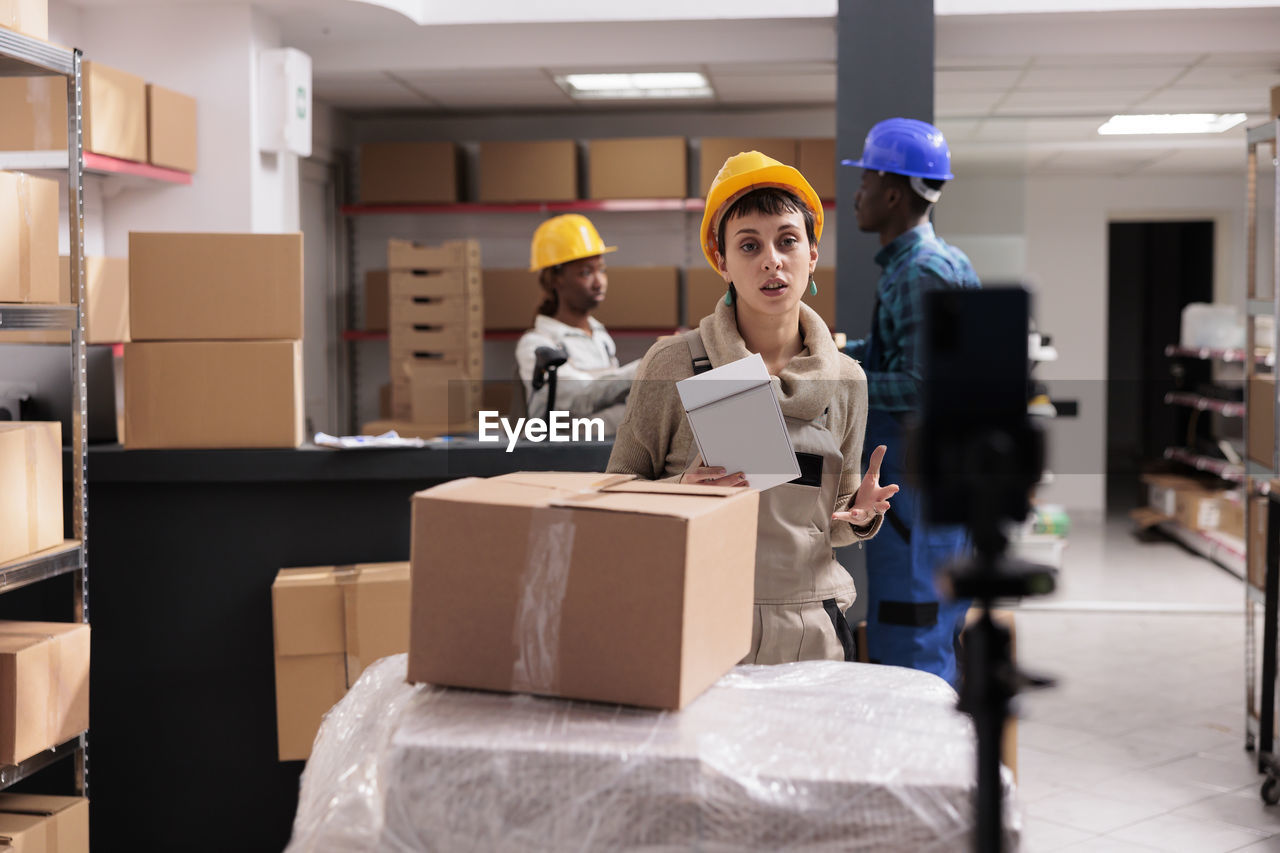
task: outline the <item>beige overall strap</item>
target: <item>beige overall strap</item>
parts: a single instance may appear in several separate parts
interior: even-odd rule
[[[700,331],[695,328],[684,333],[684,338],[689,350],[695,375],[707,372],[713,368],[700,335]]]

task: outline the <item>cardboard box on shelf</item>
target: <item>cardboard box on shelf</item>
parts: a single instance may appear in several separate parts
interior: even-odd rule
[[[1275,402],[1277,393],[1274,376],[1254,376],[1248,380],[1247,433],[1247,455],[1249,459],[1270,469],[1274,462],[1275,440]]]
[[[296,447],[304,441],[301,341],[133,342],[125,345],[125,443],[129,448],[251,448]]]
[[[532,328],[538,308],[546,296],[538,281],[538,274],[523,268],[515,269],[485,269],[483,273],[484,313],[484,329],[489,330],[526,330]]]
[[[81,623],[28,622],[0,620],[0,764],[14,764],[70,739],[89,727],[90,627]]]
[[[391,313],[389,335],[390,354],[393,360],[410,356],[418,352],[439,353],[447,357],[455,353],[465,353],[483,356],[483,322],[482,305],[459,297],[422,298],[417,299],[395,299]]]
[[[129,239],[129,291],[130,329],[132,341],[259,340],[299,340],[303,333],[303,238],[301,233],[269,234],[130,232]]]
[[[87,310],[85,318],[85,343],[92,344],[124,343],[130,340],[129,321],[128,259],[89,256],[85,259],[85,279]],[[72,302],[68,256],[59,256],[59,276],[61,301]]]
[[[116,158],[146,163],[148,159],[148,130],[146,81],[139,76],[95,62],[85,61],[82,65],[83,143],[84,150]]]
[[[587,153],[589,199],[683,199],[688,196],[687,141],[684,137],[653,137],[645,138],[590,140]]]
[[[1245,512],[1244,505],[1234,494],[1222,492],[1218,503],[1219,515],[1218,531],[1244,540],[1245,534]]]
[[[1266,573],[1266,554],[1269,499],[1265,497],[1254,497],[1250,499],[1247,553],[1248,558],[1246,567],[1248,583],[1259,589],[1264,588]]]
[[[364,284],[364,330],[369,331],[387,331],[389,314],[389,274],[387,270],[371,270],[366,272]]]
[[[63,544],[62,461],[61,425],[58,421],[46,422],[0,422],[0,563]]]
[[[67,141],[66,79],[60,76],[0,77],[0,115],[4,115],[4,121],[0,123],[0,150],[65,150]],[[1,7],[6,0],[0,0]]]
[[[0,0],[0,27],[4,27],[41,40],[48,40],[48,19],[47,0]]]
[[[609,266],[606,271],[608,283],[605,298],[593,315],[608,328],[674,329],[679,323],[679,270],[675,267],[635,267]]]
[[[86,797],[60,796],[0,792],[0,836],[10,839],[9,844],[16,853],[89,853],[89,801]]]
[[[1186,529],[1202,531],[1210,531],[1219,529],[1221,516],[1219,492],[1201,489],[1183,489],[1176,492],[1175,520]]]
[[[831,138],[814,138],[797,140],[797,158],[796,167],[823,200],[833,200],[836,195],[836,177],[837,171],[835,140]]]
[[[0,172],[0,302],[31,303],[58,303],[63,301],[58,276],[58,182],[21,173]]]
[[[272,586],[279,760],[306,760],[324,714],[341,697],[370,663],[382,657],[407,651],[409,618],[409,566],[407,562],[281,569]]]
[[[453,311],[459,318],[468,311],[483,314],[483,293],[482,272],[477,268],[430,270],[393,270],[388,275],[388,291],[392,314],[401,306],[416,304],[424,306],[434,304],[439,308]]]
[[[704,137],[700,141],[699,196],[705,197],[712,182],[728,158],[736,154],[753,150],[793,167],[797,165],[798,157],[797,139],[789,138]]]
[[[478,373],[468,376],[460,374],[455,363],[419,359],[410,362],[406,379],[392,381],[392,416],[398,418],[406,418],[418,424],[456,427],[465,424],[474,424],[483,399],[482,374]]]
[[[146,91],[148,136],[148,162],[154,165],[190,173],[196,172],[198,160],[197,135],[197,102],[194,98],[148,82]]]
[[[359,199],[361,204],[435,204],[454,203],[459,200],[459,149],[453,142],[377,142],[361,144],[359,148]]]
[[[478,201],[497,203],[543,201],[570,201],[578,198],[577,171],[577,146],[573,139],[529,142],[481,142],[479,148],[478,171]]]
[[[750,648],[758,492],[738,489],[702,487],[634,480],[626,475],[543,472],[456,480],[416,494],[413,499],[411,628],[408,676],[411,681],[493,690],[523,692],[668,709],[680,709],[733,667]]]
[[[1147,506],[1170,519],[1177,515],[1177,495],[1179,491],[1201,491],[1203,487],[1198,481],[1188,477],[1172,474],[1143,474],[1141,480],[1147,487]]]
[[[393,271],[420,270],[436,271],[458,269],[470,269],[479,270],[481,266],[481,255],[479,242],[474,240],[449,241],[439,245],[429,246],[406,240],[392,239],[388,241],[388,269]]]

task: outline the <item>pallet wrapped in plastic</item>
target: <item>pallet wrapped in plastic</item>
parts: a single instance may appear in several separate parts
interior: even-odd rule
[[[289,853],[372,851],[523,851],[958,850],[972,845],[975,753],[972,723],[955,709],[955,692],[935,675],[893,667],[827,662],[737,668],[681,712],[660,712],[600,704],[406,684],[404,654],[373,664],[326,718],[305,771]],[[1015,850],[1021,819],[1013,801],[1006,799],[1006,845]]]

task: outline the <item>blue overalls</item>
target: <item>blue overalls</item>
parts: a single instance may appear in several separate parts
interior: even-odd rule
[[[882,299],[908,300],[919,311],[919,292],[908,294],[903,288],[924,289],[981,286],[965,255],[937,238],[927,224],[897,239],[881,252],[893,256],[892,267],[887,266],[877,289],[876,308],[862,364],[869,375],[871,404],[864,447],[863,470],[877,445],[887,445],[879,482],[900,485],[879,534],[867,542],[867,642],[870,661],[933,672],[954,685],[958,682],[955,647],[970,600],[947,600],[937,590],[937,570],[969,550],[968,535],[963,527],[926,525],[914,473],[906,470],[904,462],[908,449],[905,422],[913,413],[876,408],[875,373],[918,369],[918,365],[902,363],[918,341],[895,340],[891,358],[882,334],[893,334],[891,322],[882,330],[881,319],[896,320],[891,313],[881,318]],[[898,246],[909,246],[904,260]]]

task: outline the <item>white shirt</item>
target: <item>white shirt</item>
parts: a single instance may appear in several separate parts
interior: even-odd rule
[[[604,416],[608,427],[616,427],[615,414],[618,422],[639,361],[633,361],[624,366],[619,366],[614,342],[603,324],[588,316],[591,334],[548,316],[539,314],[535,320],[534,328],[525,332],[517,344],[516,358],[519,375],[525,386],[528,414],[534,417],[542,417],[546,414],[547,386],[534,392],[532,385],[537,349],[544,346],[565,348],[570,360],[557,369],[556,411],[569,411],[571,417]],[[605,412],[616,407],[617,412]]]

